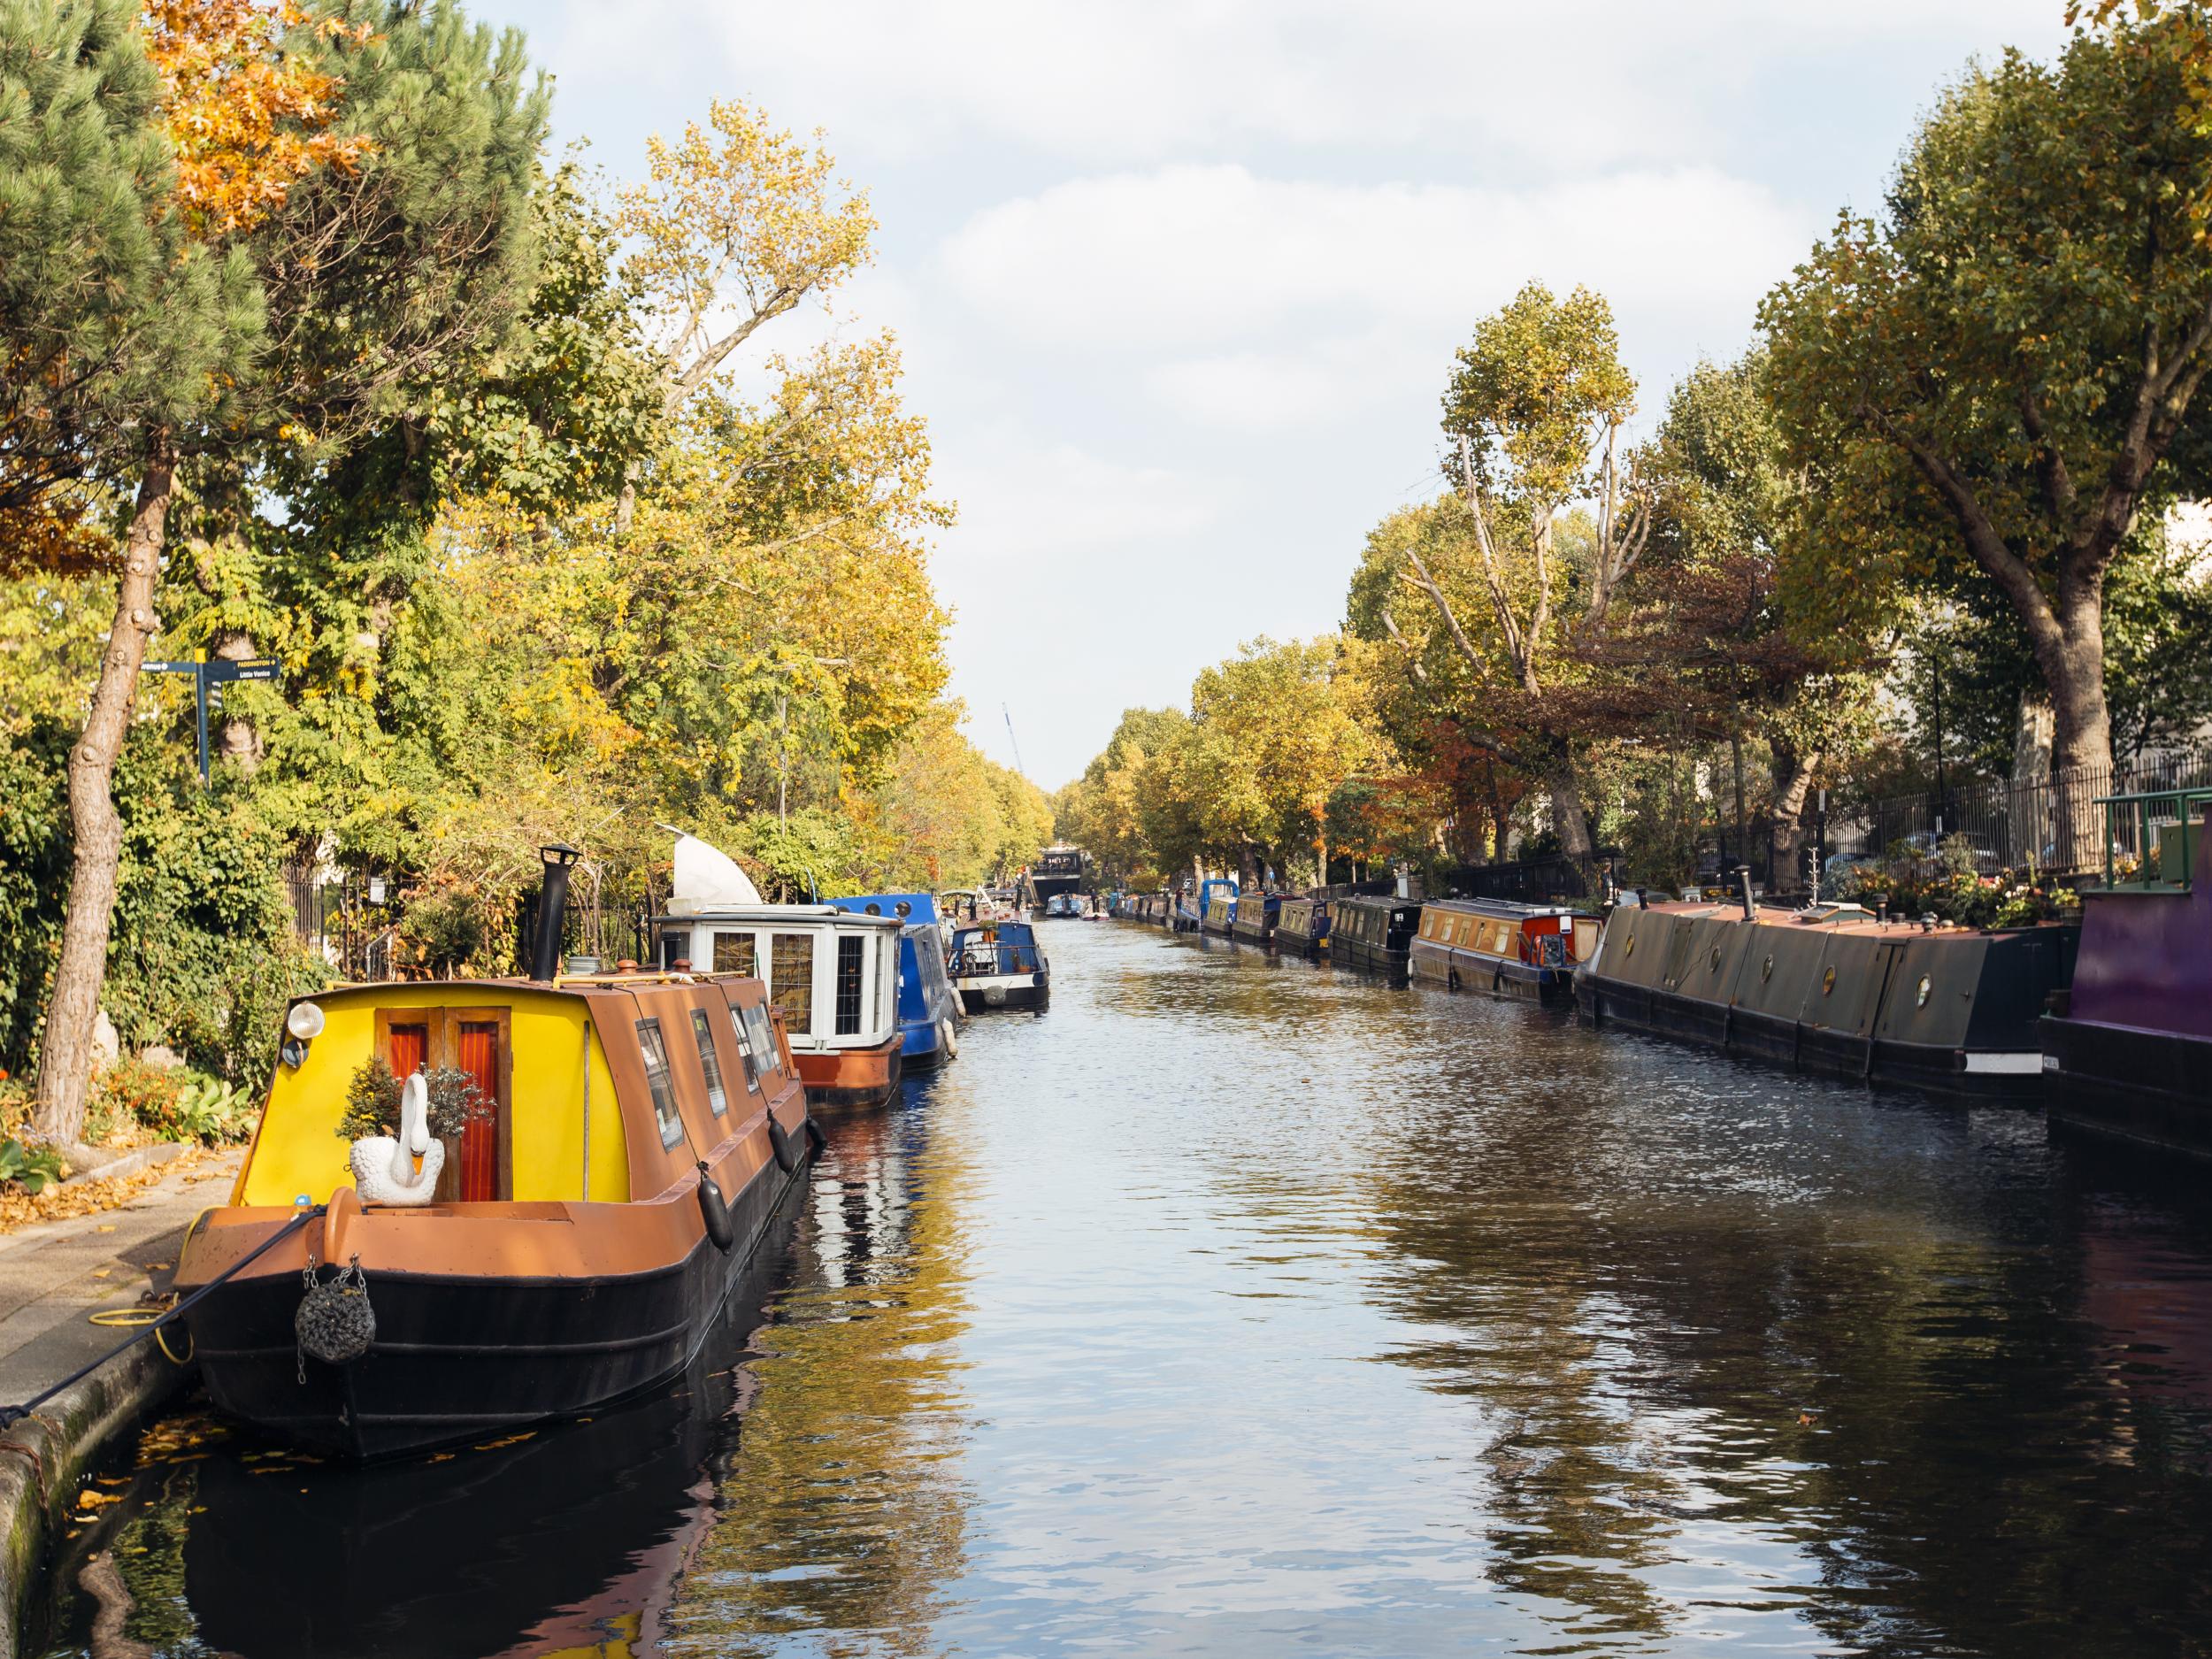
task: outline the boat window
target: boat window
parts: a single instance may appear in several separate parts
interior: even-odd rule
[[[675,1098],[668,1056],[657,1018],[636,1021],[649,1090],[664,1148],[673,1147],[684,1133]]]
[[[733,1004],[730,1009],[730,1015],[748,1089],[757,1092],[759,1076],[762,1069],[755,1055],[745,1016],[746,1010]]]
[[[855,934],[838,937],[834,994],[834,1034],[852,1036],[860,1033],[864,989],[863,962],[865,941]]]
[[[750,1063],[757,1077],[765,1078],[780,1071],[780,1060],[773,1026],[765,1004],[755,1003],[744,1009],[744,1021],[751,1040],[749,1046]]]
[[[693,1010],[692,1021],[710,1109],[717,1117],[726,1112],[727,1101],[708,1015],[703,1010]]]
[[[757,975],[755,940],[749,933],[716,931],[712,935],[711,956],[712,969],[716,972],[729,972],[749,976]]]
[[[795,1029],[812,1030],[813,960],[815,939],[812,933],[777,933],[772,936],[771,996],[775,1005],[782,1009]]]

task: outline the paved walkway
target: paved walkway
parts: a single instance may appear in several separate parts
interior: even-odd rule
[[[167,1291],[185,1229],[204,1208],[224,1202],[244,1155],[242,1148],[166,1177],[118,1210],[28,1226],[0,1236],[0,1403],[20,1403],[122,1340],[128,1332],[94,1325],[87,1317],[96,1310],[133,1307],[147,1289]]]

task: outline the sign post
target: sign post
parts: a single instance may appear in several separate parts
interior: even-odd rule
[[[194,677],[199,771],[204,787],[211,778],[207,721],[211,696],[216,710],[222,709],[221,686],[233,681],[274,681],[279,676],[279,664],[273,660],[241,661],[220,658],[210,661],[204,649],[200,649],[191,660],[149,662],[143,664],[142,672],[188,673]]]

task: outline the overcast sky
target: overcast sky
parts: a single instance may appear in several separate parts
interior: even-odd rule
[[[2062,0],[1904,0],[1556,5],[1225,0],[1069,5],[1040,1],[826,0],[770,6],[742,0],[478,0],[477,13],[522,25],[557,82],[556,127],[617,177],[641,171],[644,140],[735,96],[826,140],[881,220],[876,265],[837,297],[835,319],[786,319],[770,345],[804,346],[810,330],[897,331],[907,357],[909,403],[931,422],[939,491],[961,511],[933,560],[937,589],[956,613],[949,655],[976,741],[1008,762],[1007,707],[1028,773],[1049,788],[1079,773],[1126,706],[1182,703],[1195,672],[1256,635],[1307,636],[1336,626],[1361,538],[1383,514],[1436,490],[1438,402],[1455,346],[1528,279],[1596,287],[1611,300],[1647,414],[1698,357],[1732,357],[1747,341],[1757,301],[1846,204],[1871,210],[1918,109],[1971,58],[2013,45],[2046,58],[2061,43]]]

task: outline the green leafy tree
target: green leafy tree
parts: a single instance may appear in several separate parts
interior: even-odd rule
[[[2193,6],[2078,34],[2055,65],[2008,53],[1993,70],[1972,72],[1944,97],[1916,134],[1879,221],[1847,216],[1763,308],[1776,397],[1794,461],[1809,471],[1819,515],[1804,549],[1812,567],[1803,589],[1827,616],[1898,611],[1902,595],[1929,582],[1985,584],[2018,620],[2055,715],[2052,763],[2063,773],[2109,767],[2114,741],[2107,687],[2106,592],[2116,563],[2145,512],[2201,482],[2206,448],[2195,418],[2198,391],[2212,359],[2212,247],[2202,234],[2212,194],[2212,125],[2202,121],[2193,51],[2202,29]],[[2075,812],[2062,833],[2077,841],[2089,814]],[[2064,862],[2088,856],[2084,845],[2061,847]]]
[[[1577,770],[1577,745],[1586,734],[1572,704],[1555,693],[1583,676],[1573,657],[1576,637],[1604,627],[1616,592],[1635,566],[1648,537],[1649,515],[1641,490],[1629,475],[1622,434],[1634,409],[1634,383],[1620,362],[1611,312],[1603,297],[1578,288],[1563,301],[1534,282],[1479,326],[1470,345],[1461,349],[1444,401],[1444,431],[1452,449],[1448,472],[1467,511],[1468,576],[1483,603],[1456,603],[1417,544],[1407,546],[1405,580],[1435,606],[1451,641],[1478,677],[1502,677],[1518,696],[1526,739],[1517,746],[1490,737],[1489,745],[1545,780],[1562,848],[1570,854],[1587,854],[1592,845]],[[1595,518],[1571,541],[1560,535],[1565,509],[1585,496],[1595,503]],[[1469,635],[1470,619],[1487,635],[1480,646]]]

